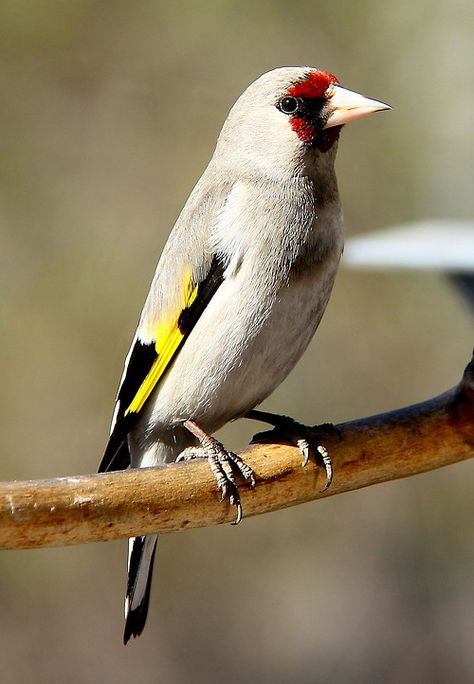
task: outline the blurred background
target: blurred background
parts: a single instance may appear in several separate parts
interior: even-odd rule
[[[25,479],[94,472],[103,453],[122,364],[159,254],[176,217],[209,158],[226,113],[242,90],[262,72],[280,65],[308,64],[331,70],[347,87],[393,104],[394,111],[349,125],[342,135],[337,166],[348,236],[408,221],[435,218],[472,219],[474,214],[473,57],[472,2],[342,0],[154,2],[0,1],[1,104],[0,173],[1,479]],[[149,618],[144,635],[124,649],[121,642],[126,546],[123,542],[0,554],[1,682],[191,682],[351,683],[472,682],[474,678],[474,620],[473,463],[466,464],[244,521],[238,528],[224,526],[162,537]],[[411,271],[367,272],[341,269],[330,305],[312,345],[293,373],[264,406],[309,422],[343,421],[421,401],[456,384],[471,353],[474,326],[467,306],[440,274]],[[261,425],[242,421],[222,431],[227,445],[242,448]]]

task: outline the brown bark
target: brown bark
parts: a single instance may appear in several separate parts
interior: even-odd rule
[[[163,533],[233,521],[235,508],[219,501],[219,494],[206,462],[194,461],[165,467],[44,480],[0,483],[0,548],[26,548],[67,545],[107,540],[153,532]],[[301,455],[295,447],[274,443],[252,445],[241,454],[256,473],[257,485],[253,491],[244,482],[240,487],[245,516],[256,515],[304,502],[427,471],[470,458],[474,455],[474,361],[470,362],[458,387],[433,399],[395,411],[337,425],[339,434],[328,434],[323,443],[331,454],[335,474],[331,487],[321,495],[325,479],[324,469],[313,463],[301,469]]]

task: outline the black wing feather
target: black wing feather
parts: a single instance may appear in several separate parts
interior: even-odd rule
[[[136,420],[138,413],[129,413],[125,415],[126,410],[133,400],[143,381],[152,367],[158,356],[154,342],[146,343],[136,340],[128,362],[126,372],[117,396],[118,408],[114,427],[99,467],[99,472],[126,469],[130,464],[130,456],[127,437]],[[184,337],[175,354],[179,353],[181,348],[200,317],[224,279],[224,267],[222,261],[215,255],[212,260],[210,268],[205,278],[198,284],[198,293],[192,304],[181,311],[178,321],[178,326]]]

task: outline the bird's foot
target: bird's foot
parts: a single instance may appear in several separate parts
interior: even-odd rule
[[[289,417],[258,410],[250,410],[245,417],[271,424],[274,428],[273,430],[259,433],[253,436],[252,443],[273,440],[286,441],[299,449],[303,456],[302,467],[306,466],[311,456],[324,466],[326,474],[326,482],[321,491],[326,491],[331,484],[333,477],[333,469],[331,459],[327,449],[321,443],[325,437],[336,434],[340,439],[340,434],[336,427],[330,423],[314,426],[308,426],[300,423]]]
[[[201,429],[194,421],[186,420],[183,425],[200,441],[200,446],[187,447],[178,457],[176,461],[185,461],[197,458],[207,458],[211,471],[215,478],[221,495],[221,501],[228,499],[230,504],[235,506],[237,510],[236,519],[232,524],[236,525],[241,521],[243,513],[239,490],[236,480],[236,475],[240,475],[249,482],[251,487],[255,487],[255,476],[253,470],[235,453],[225,449],[222,443]]]

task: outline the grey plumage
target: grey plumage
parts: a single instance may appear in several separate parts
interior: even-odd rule
[[[304,352],[319,323],[330,295],[343,246],[343,222],[334,168],[338,134],[322,143],[325,128],[336,107],[331,108],[331,98],[322,98],[313,140],[304,140],[289,117],[277,107],[282,98],[307,79],[327,78],[323,88],[333,88],[337,82],[332,76],[308,67],[281,68],[265,74],[246,90],[233,107],[225,123],[209,165],[190,196],[171,233],[161,257],[139,323],[135,344],[153,346],[161,323],[178,317],[183,309],[183,287],[188,280],[196,286],[206,278],[212,263],[219,262],[223,277],[151,393],[127,429],[131,466],[137,467],[174,461],[183,449],[197,444],[195,437],[182,425],[183,419],[192,419],[209,434],[255,407],[280,384]],[[146,616],[154,543],[140,538],[130,548],[134,575],[128,585],[126,639],[141,632]],[[119,401],[111,437],[129,417]],[[141,553],[147,556],[141,564]]]

